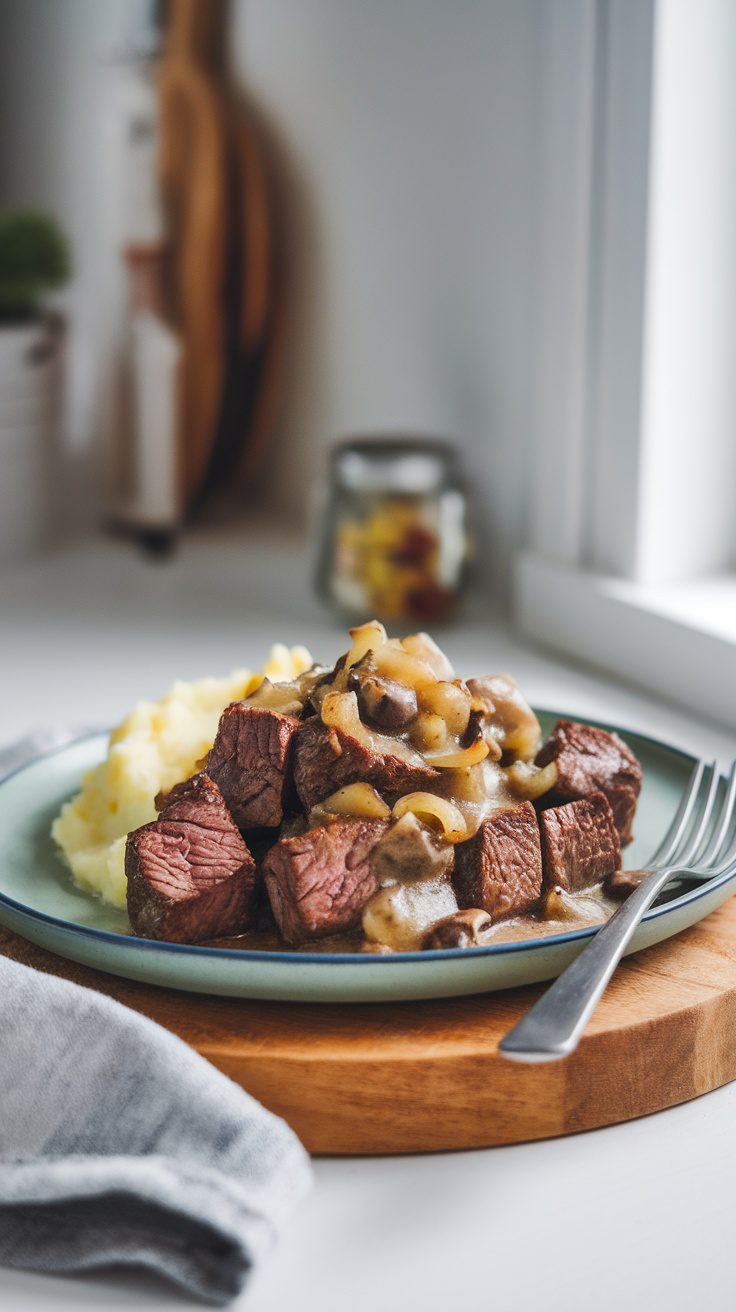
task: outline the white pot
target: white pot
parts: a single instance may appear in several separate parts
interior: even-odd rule
[[[16,561],[34,554],[48,544],[53,516],[53,500],[58,457],[58,435],[60,414],[63,334],[57,320],[39,319],[20,326],[0,326],[0,562]]]

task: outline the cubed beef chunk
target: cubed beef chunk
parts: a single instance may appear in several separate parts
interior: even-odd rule
[[[170,820],[184,820],[189,822],[207,824],[213,816],[222,813],[226,808],[220,789],[203,769],[189,778],[177,784],[167,793],[158,795],[156,802],[159,818]]]
[[[623,900],[636,890],[642,882],[651,872],[646,870],[622,870],[616,869],[608,875],[605,881],[605,893],[610,897]]]
[[[358,925],[364,906],[378,890],[380,884],[370,865],[370,852],[388,827],[386,821],[350,819],[314,828],[299,836],[280,840],[268,853],[263,866],[267,891],[277,924],[287,942],[296,944],[352,929]]]
[[[483,821],[473,838],[455,847],[455,884],[459,907],[483,909],[495,920],[529,911],[540,901],[542,887],[542,867],[539,832],[536,813],[530,801],[519,806],[501,811]]]
[[[256,869],[254,860],[229,813],[217,785],[204,773],[175,788],[159,819],[129,833],[126,846],[127,904],[132,929],[140,936],[175,942],[191,942],[243,933],[250,925],[254,909]]]
[[[598,792],[591,797],[577,800],[542,812],[539,818],[545,886],[550,887],[558,886],[569,892],[574,893],[599,882],[619,868],[621,860],[621,845],[611,806],[603,792]]]
[[[317,717],[302,723],[294,741],[294,775],[297,791],[303,806],[308,810],[343,786],[360,781],[368,781],[390,802],[410,791],[425,789],[440,778],[440,772],[426,764],[420,756],[412,751],[406,759],[397,753],[372,751],[355,738],[340,729],[326,726]]]
[[[207,771],[219,787],[235,822],[239,828],[277,827],[295,804],[292,773],[292,756],[293,738],[300,723],[297,719],[268,708],[237,702],[228,706],[221,717],[216,738],[208,758]]]
[[[542,767],[553,760],[557,767],[557,780],[552,801],[571,800],[589,796],[596,791],[602,791],[609,800],[622,845],[632,840],[632,823],[642,782],[642,772],[639,762],[627,744],[616,734],[596,727],[561,719],[555,727],[550,737],[537,754],[536,763]]]

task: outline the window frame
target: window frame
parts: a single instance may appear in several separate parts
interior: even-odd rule
[[[696,538],[698,518],[680,524],[677,552],[668,551],[666,506],[655,504],[659,473],[667,474],[662,418],[656,407],[665,375],[684,343],[666,329],[671,303],[658,261],[663,225],[670,249],[694,240],[702,217],[716,256],[726,253],[729,273],[736,269],[736,241],[716,206],[689,215],[681,235],[663,197],[663,188],[677,186],[678,172],[663,147],[688,59],[689,24],[706,22],[704,56],[715,58],[718,25],[735,22],[723,0],[707,0],[708,14],[682,0],[573,0],[546,8],[541,106],[543,113],[539,333],[539,353],[527,548],[515,559],[513,592],[516,620],[526,635],[606,668],[736,728],[736,584],[727,489],[717,489],[719,517],[713,532]],[[736,404],[729,394],[717,399],[704,441],[704,459],[725,455]],[[704,346],[702,360],[694,359],[696,389],[710,387],[713,368]],[[704,112],[718,116],[722,105],[714,92]],[[713,494],[713,475],[694,491],[702,497]],[[720,611],[714,624],[707,615],[706,599]],[[686,505],[686,483],[672,492]],[[683,414],[681,442],[693,415]],[[714,124],[706,117],[700,125],[701,135]],[[736,181],[725,199],[736,203]],[[736,316],[726,328],[736,338]],[[736,86],[736,39],[732,44]],[[707,301],[695,313],[713,310]]]

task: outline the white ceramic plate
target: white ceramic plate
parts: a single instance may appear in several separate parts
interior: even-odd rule
[[[54,953],[116,975],[195,992],[266,999],[327,1002],[387,1001],[451,996],[496,990],[555,977],[586,944],[594,930],[584,929],[549,937],[468,949],[390,955],[271,952],[164,943],[131,936],[126,916],[75,887],[48,834],[61,804],[78,789],[83,773],[105,757],[107,736],[98,734],[40,757],[0,782],[0,923]],[[626,852],[627,865],[633,869],[645,863],[669,824],[692,767],[692,758],[652,739],[618,729],[642,762],[644,782],[636,820],[636,840]],[[672,936],[704,917],[736,891],[735,876],[683,891],[651,909],[633,939],[632,952]],[[543,729],[548,730],[562,713],[540,712]]]

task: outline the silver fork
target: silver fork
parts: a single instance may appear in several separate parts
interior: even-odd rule
[[[616,912],[597,932],[588,945],[503,1039],[498,1050],[509,1059],[524,1062],[544,1062],[563,1058],[575,1050],[590,1018],[645,912],[673,877],[687,876],[704,881],[736,871],[736,761],[732,762],[724,794],[719,798],[720,776],[716,761],[709,765],[698,762],[665,837],[646,865],[650,872]]]

